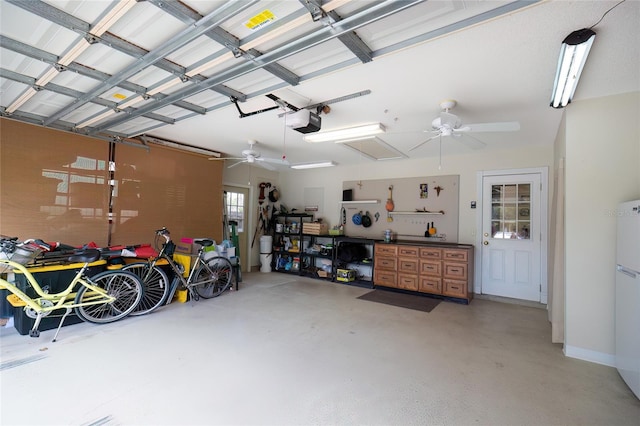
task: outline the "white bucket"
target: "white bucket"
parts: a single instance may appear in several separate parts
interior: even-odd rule
[[[260,271],[266,273],[271,272],[271,255],[270,253],[268,254],[260,254],[260,258],[261,266]]]
[[[260,237],[260,253],[263,254],[270,254],[272,251],[272,236],[268,235],[264,235]]]

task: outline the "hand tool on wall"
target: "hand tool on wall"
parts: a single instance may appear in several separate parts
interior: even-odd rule
[[[391,212],[393,211],[395,206],[393,201],[392,196],[393,185],[389,185],[389,196],[386,203],[385,207],[388,213],[387,216],[387,221],[392,223],[393,219],[390,213]]]

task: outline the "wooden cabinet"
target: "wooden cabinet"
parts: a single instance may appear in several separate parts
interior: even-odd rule
[[[473,297],[473,247],[465,245],[450,247],[440,247],[405,244],[398,244],[376,243],[374,251],[375,257],[374,284],[384,286],[469,300]]]

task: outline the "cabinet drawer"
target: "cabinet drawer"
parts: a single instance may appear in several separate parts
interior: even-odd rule
[[[440,278],[432,277],[419,277],[419,291],[434,294],[442,294],[442,281]]]
[[[415,259],[399,258],[398,261],[398,271],[417,275],[419,270],[419,261],[416,257]]]
[[[457,249],[445,249],[444,248],[443,253],[444,260],[453,260],[457,261],[466,262],[468,259],[468,252],[467,250]]]
[[[374,248],[375,252],[375,255],[390,256],[397,256],[398,250],[398,246],[396,245],[379,244],[375,244]]]
[[[464,281],[452,280],[444,279],[443,284],[442,294],[447,296],[463,298],[467,298],[467,287],[466,289],[467,283]]]
[[[375,269],[393,271],[397,271],[397,258],[393,257],[377,257],[374,259]]]
[[[384,286],[393,287],[397,287],[397,274],[392,272],[376,270],[374,272],[374,284]]]
[[[442,250],[437,248],[428,248],[422,247],[424,248],[420,248],[420,258],[425,259],[441,259],[442,257]]]
[[[398,249],[398,255],[402,257],[418,257],[419,249],[418,247],[412,246],[399,246]]]
[[[422,259],[420,261],[420,274],[425,275],[440,276],[442,272],[442,262],[438,260]]]
[[[449,278],[462,280],[466,280],[468,277],[467,264],[463,263],[449,262],[444,262],[443,267],[443,275],[445,278]]]
[[[414,291],[418,290],[418,275],[398,274],[398,287],[404,289]]]

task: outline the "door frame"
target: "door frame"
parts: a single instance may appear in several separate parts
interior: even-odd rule
[[[541,296],[540,303],[547,304],[548,290],[548,269],[549,213],[549,196],[548,181],[549,167],[545,167],[514,169],[490,170],[477,172],[477,194],[478,198],[476,210],[476,228],[475,237],[476,249],[475,264],[474,293],[478,294],[482,294],[482,254],[483,246],[482,242],[483,216],[483,202],[484,198],[483,189],[483,179],[487,177],[517,175],[528,174],[539,174],[541,183],[540,204],[540,240],[541,244],[540,263]]]

